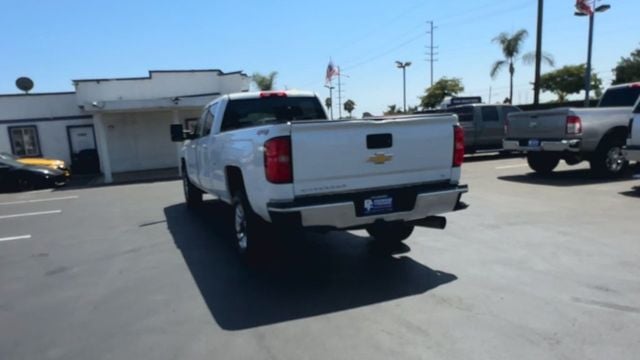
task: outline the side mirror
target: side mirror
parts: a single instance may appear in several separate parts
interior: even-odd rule
[[[180,142],[196,138],[196,136],[189,131],[183,129],[183,125],[179,124],[173,124],[170,126],[171,134],[171,138],[172,142]]]

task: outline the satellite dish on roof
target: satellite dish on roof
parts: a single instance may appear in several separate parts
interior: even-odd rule
[[[19,77],[16,81],[16,85],[18,89],[27,93],[34,88],[34,83],[30,78],[26,77]]]

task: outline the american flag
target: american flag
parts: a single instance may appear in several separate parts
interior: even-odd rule
[[[583,14],[587,15],[591,15],[593,14],[593,10],[591,6],[588,2],[588,0],[576,0],[576,11]]]
[[[326,70],[326,75],[325,79],[326,83],[330,83],[333,77],[339,75],[339,68],[335,66],[332,60],[330,60]]]

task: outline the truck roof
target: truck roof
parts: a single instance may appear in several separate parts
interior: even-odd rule
[[[640,87],[640,82],[630,82],[632,83],[627,83],[615,85],[610,86],[606,89],[616,89],[628,87]]]
[[[246,92],[236,93],[231,93],[227,95],[230,100],[251,99],[255,99],[266,96],[275,96],[298,97],[316,97],[315,93],[310,91],[292,90],[274,90],[272,91]]]

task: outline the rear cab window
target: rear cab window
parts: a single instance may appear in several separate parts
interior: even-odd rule
[[[473,120],[473,107],[469,106],[465,106],[463,107],[459,107],[447,109],[446,113],[447,112],[455,113],[458,117],[459,122],[472,122]]]
[[[608,89],[604,94],[597,107],[631,107],[635,105],[640,95],[640,83],[621,87]]]
[[[499,117],[498,110],[496,106],[482,106],[481,108],[482,120],[484,122],[497,122],[499,121]]]
[[[316,120],[327,120],[326,115],[322,106],[316,97],[310,96],[271,96],[262,98],[240,99],[230,100],[226,107],[223,120],[221,126],[221,131],[225,131],[271,124],[278,124],[293,121]]]

